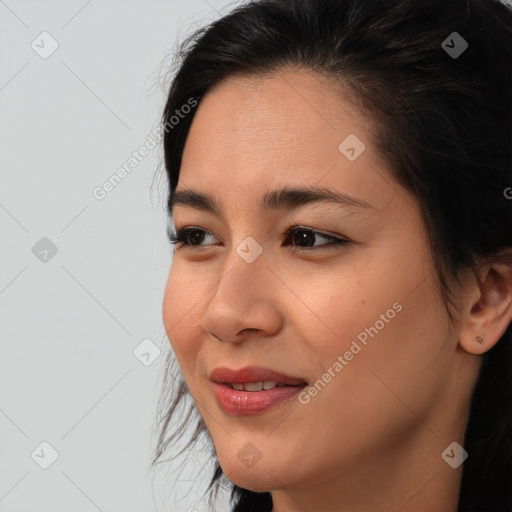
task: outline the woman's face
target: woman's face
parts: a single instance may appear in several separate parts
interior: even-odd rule
[[[304,71],[290,71],[267,78],[228,78],[208,94],[199,105],[187,139],[177,191],[193,191],[215,202],[221,213],[207,209],[203,202],[177,201],[173,213],[176,232],[187,226],[197,229],[186,239],[190,245],[177,244],[166,288],[163,310],[165,327],[191,393],[212,438],[220,464],[229,479],[243,488],[258,490],[319,488],[330,483],[387,474],[407,459],[410,475],[420,470],[420,461],[447,466],[439,454],[453,441],[453,417],[458,415],[455,369],[458,356],[457,339],[435,287],[436,274],[428,252],[417,201],[394,181],[370,141],[370,126],[352,105],[326,89],[326,83]],[[284,390],[240,391],[211,381],[211,373],[221,366],[237,371],[252,366],[263,367],[308,385]],[[283,201],[270,200],[263,206],[265,196],[280,189],[317,189],[351,197],[360,204],[312,199],[308,194],[282,194]],[[249,373],[238,378],[250,381],[266,375]],[[294,225],[303,228],[293,235],[285,235]],[[348,240],[345,244],[333,244],[334,239]]]

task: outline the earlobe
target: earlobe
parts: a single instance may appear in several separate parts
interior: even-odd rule
[[[481,336],[471,337],[465,336],[462,332],[460,338],[460,343],[463,348],[469,353],[476,355],[480,355],[486,352],[495,345],[500,338],[499,337],[493,342],[486,342],[485,338]]]

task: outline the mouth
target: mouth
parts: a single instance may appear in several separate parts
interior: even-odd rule
[[[221,408],[225,413],[234,416],[258,414],[264,412],[278,404],[288,403],[300,393],[308,384],[304,379],[287,375],[267,368],[251,366],[236,371],[225,367],[215,369],[210,376],[217,400]]]

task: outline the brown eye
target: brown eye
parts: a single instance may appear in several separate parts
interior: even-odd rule
[[[293,226],[284,234],[291,242],[290,244],[293,250],[302,251],[310,251],[321,249],[330,249],[350,243],[348,240],[325,234],[311,228],[299,226]],[[203,244],[205,237],[209,236],[214,238],[212,234],[204,229],[193,227],[184,227],[176,233],[169,232],[168,236],[170,243],[174,245],[180,243],[184,246],[193,247],[207,247],[215,244]],[[326,242],[318,244],[317,242],[323,238]]]
[[[313,246],[316,240],[316,236],[314,232],[310,230],[300,229],[301,230],[296,230],[291,234],[291,238],[294,244],[301,246],[305,245],[303,246],[309,247]]]
[[[306,227],[298,226],[294,226],[288,230],[286,234],[291,241],[292,249],[299,250],[315,250],[318,248],[329,249],[338,246],[348,244],[348,240],[321,233],[321,232]],[[315,245],[319,238],[322,238],[329,241],[326,243],[322,243],[318,245]]]
[[[200,228],[186,227],[181,229],[176,233],[169,233],[168,237],[171,244],[176,244],[181,242],[183,246],[207,246],[212,244],[201,244],[206,236],[214,236],[207,231]]]
[[[185,237],[189,236],[188,237],[189,242],[188,245],[200,245],[203,239],[204,239],[205,233],[203,230],[199,230],[195,229],[197,230],[191,230],[184,234]]]

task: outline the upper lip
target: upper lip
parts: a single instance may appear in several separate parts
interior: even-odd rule
[[[236,370],[225,367],[219,367],[213,370],[210,375],[210,380],[219,383],[236,383],[240,384],[247,383],[252,383],[262,381],[273,381],[279,383],[290,385],[303,385],[308,383],[304,379],[293,377],[277,371],[268,368],[257,366],[249,366]]]

